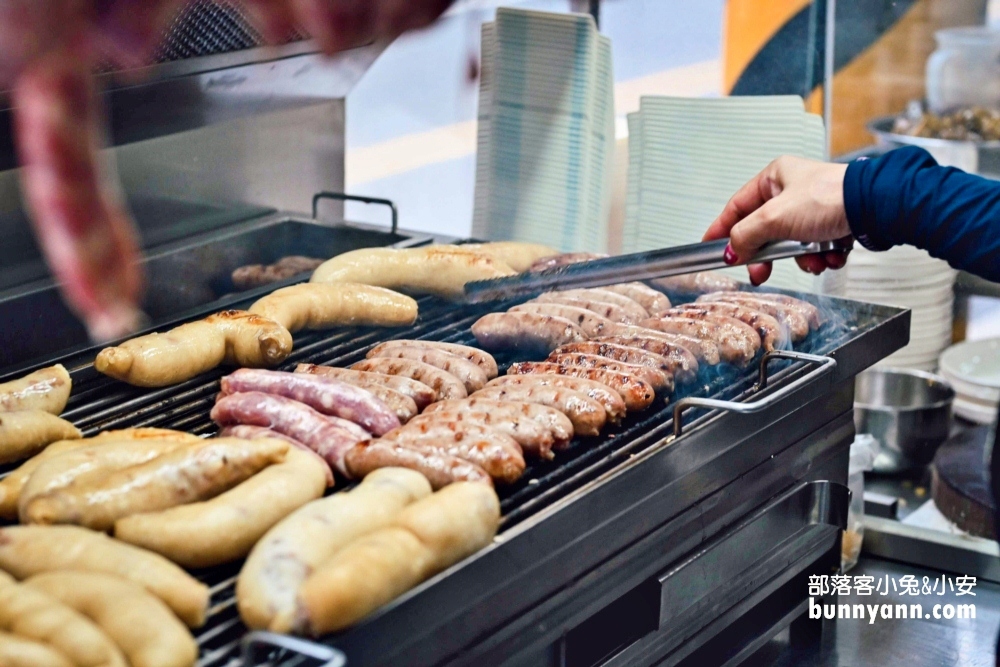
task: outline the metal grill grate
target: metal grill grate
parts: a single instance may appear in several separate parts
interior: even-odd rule
[[[740,371],[706,367],[698,381],[680,389],[668,403],[627,419],[598,438],[576,439],[568,450],[559,452],[554,461],[531,463],[519,483],[500,490],[503,532],[636,454],[662,442],[672,431],[671,411],[674,400],[693,394],[737,401],[752,393],[756,378],[753,367]],[[223,368],[173,387],[154,390],[134,388],[99,375],[89,362],[94,352],[89,352],[85,363],[67,364],[74,378],[74,392],[64,416],[91,436],[102,430],[135,427],[171,428],[199,434],[213,434],[217,429],[208,416],[218,390],[218,379],[229,371]],[[487,309],[461,309],[431,298],[420,299],[420,317],[414,326],[402,329],[363,328],[307,333],[296,337],[294,352],[281,368],[289,371],[302,362],[343,366],[359,361],[373,344],[392,338],[420,338],[468,344],[475,343],[469,328]],[[210,620],[197,636],[202,652],[199,667],[239,665],[240,641],[247,631],[238,617],[233,586],[239,565],[231,565],[195,573],[213,589]],[[827,324],[796,349],[821,355],[833,351],[858,331],[838,320]],[[305,665],[320,664],[302,657],[275,654],[274,661],[283,665]],[[788,371],[796,362],[780,361],[772,362],[772,376]],[[496,357],[502,373],[514,358]],[[499,310],[506,306],[494,304],[489,310]]]

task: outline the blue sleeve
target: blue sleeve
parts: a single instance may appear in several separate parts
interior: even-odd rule
[[[927,250],[932,256],[943,259],[953,266],[995,282],[1000,282],[1000,182],[969,174],[957,169],[938,166],[928,152],[916,147],[907,147],[894,150],[878,158],[853,162],[846,169],[843,190],[846,213],[853,235],[864,246],[874,250],[884,250],[896,245],[907,244]]]

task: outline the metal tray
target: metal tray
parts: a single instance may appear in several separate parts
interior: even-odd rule
[[[358,248],[417,245],[431,241],[427,235],[388,231],[381,227],[350,224],[330,226],[282,215],[275,215],[252,222],[196,236],[160,248],[142,260],[147,279],[146,296],[142,306],[151,326],[163,326],[202,310],[220,310],[250,295],[272,291],[276,285],[237,294],[230,277],[233,270],[246,264],[270,264],[287,255],[302,255],[319,258],[327,258]],[[90,344],[84,327],[64,303],[55,284],[45,281],[0,293],[0,320],[3,324],[3,344],[0,348],[0,368],[17,367],[61,351],[85,347]],[[280,284],[292,284],[308,277],[301,274]]]

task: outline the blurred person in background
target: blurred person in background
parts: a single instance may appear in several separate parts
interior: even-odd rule
[[[95,340],[106,340],[128,334],[139,324],[142,283],[136,235],[112,169],[99,157],[103,142],[103,116],[92,72],[96,63],[109,61],[126,69],[144,64],[168,23],[189,0],[0,0],[0,85],[10,92],[15,139],[21,164],[21,186],[40,245],[69,305],[81,317]],[[265,39],[278,43],[297,26],[313,37],[319,49],[328,54],[377,40],[391,40],[403,32],[428,25],[444,12],[453,0],[246,0],[245,4]]]

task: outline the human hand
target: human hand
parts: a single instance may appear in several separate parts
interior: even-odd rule
[[[15,140],[22,165],[22,187],[40,245],[70,307],[78,314],[95,340],[107,340],[131,333],[138,325],[142,279],[136,234],[112,169],[101,159],[103,116],[91,72],[98,61],[107,58],[126,68],[144,63],[165,25],[188,0],[0,0],[0,85],[11,91]],[[405,31],[430,24],[451,4],[451,0],[247,0],[247,5],[265,36],[277,42],[298,26],[313,37],[326,54],[380,39],[390,39]]]
[[[775,160],[736,193],[704,234],[703,241],[730,238],[726,261],[733,264],[753,256],[761,246],[770,241],[791,240],[803,242],[849,240],[851,234],[846,215],[843,197],[843,182],[846,165],[824,163],[785,155]],[[818,275],[828,268],[841,269],[846,262],[847,252],[831,252],[799,257],[795,259],[801,269]],[[769,278],[772,268],[771,263],[749,265],[748,270],[752,284],[759,285]]]

